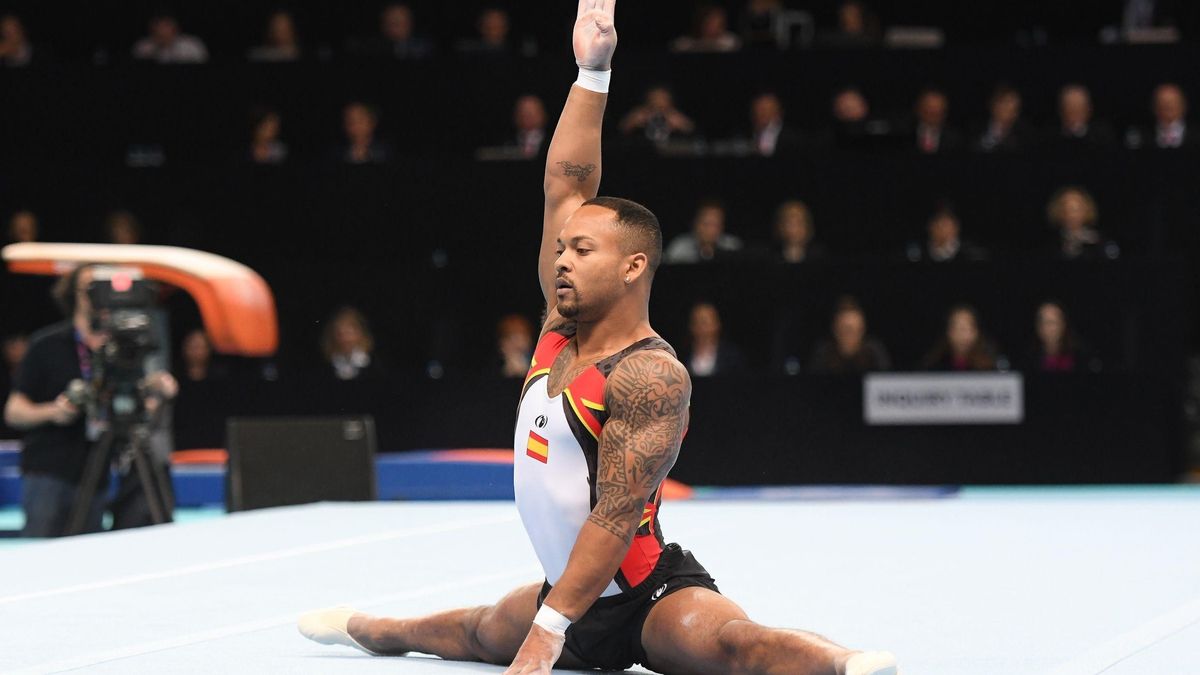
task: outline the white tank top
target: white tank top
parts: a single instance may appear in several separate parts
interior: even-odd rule
[[[523,389],[514,436],[514,483],[516,502],[521,519],[549,583],[554,586],[562,576],[576,539],[596,503],[595,485],[599,442],[608,415],[604,399],[606,378],[620,360],[637,349],[670,347],[659,338],[648,338],[586,369],[553,399],[548,396],[549,371],[559,353],[570,343],[571,332],[549,332],[539,341]],[[619,571],[600,597],[617,595],[642,582],[654,568],[664,546],[657,519],[661,497],[661,484],[647,501],[638,530]]]

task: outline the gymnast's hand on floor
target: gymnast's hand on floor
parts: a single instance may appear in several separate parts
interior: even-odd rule
[[[564,636],[557,635],[535,624],[531,629],[509,668],[505,671],[503,675],[549,675],[551,671],[561,654],[565,640]]]
[[[593,70],[610,70],[612,56],[616,48],[617,38],[614,21],[614,15],[616,0],[580,0],[573,36],[573,44],[576,61],[581,68]]]

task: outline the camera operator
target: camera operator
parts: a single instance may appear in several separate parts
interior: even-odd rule
[[[4,410],[4,418],[9,426],[25,432],[21,461],[25,526],[21,535],[29,537],[59,536],[65,533],[88,457],[103,430],[104,420],[88,419],[80,402],[80,392],[92,382],[98,353],[110,336],[94,330],[88,288],[93,280],[94,266],[82,265],[60,280],[53,293],[67,320],[36,332],[20,366]],[[152,524],[144,492],[135,472],[123,470],[116,498],[111,505],[114,530]],[[161,370],[145,376],[146,408],[151,411],[174,397],[179,386],[171,375]],[[83,532],[100,531],[109,474],[107,470],[92,500]]]

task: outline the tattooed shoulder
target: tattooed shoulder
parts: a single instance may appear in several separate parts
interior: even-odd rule
[[[609,378],[606,390],[606,402],[612,416],[624,418],[635,424],[641,422],[681,415],[686,412],[690,402],[691,388],[690,378],[682,363],[663,350],[647,350],[634,353],[620,362]]]

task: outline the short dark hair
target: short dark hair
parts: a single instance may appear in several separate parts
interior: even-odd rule
[[[631,252],[644,252],[647,256],[651,278],[661,262],[663,243],[661,228],[657,217],[646,207],[630,200],[613,197],[596,197],[585,202],[583,206],[596,205],[613,211],[616,215],[615,223],[630,235],[623,238]]]
[[[854,296],[850,295],[842,295],[835,303],[833,315],[834,319],[843,314],[850,312],[857,313],[865,317],[865,312],[862,306]]]
[[[953,203],[945,199],[940,199],[934,202],[934,207],[928,219],[928,223],[943,217],[948,217],[957,221],[959,218]]]
[[[84,263],[78,265],[69,273],[60,277],[51,289],[51,297],[67,319],[73,318],[78,303],[77,294],[77,288],[80,277],[85,270],[97,266],[92,263]]]
[[[989,99],[989,104],[994,104],[1000,99],[1009,96],[1016,96],[1019,100],[1021,97],[1020,92],[1014,87],[1006,83],[999,83],[994,89]]]
[[[343,114],[351,108],[354,107],[362,108],[374,121],[378,122],[380,117],[380,112],[377,106],[362,100],[351,100],[343,106]]]

